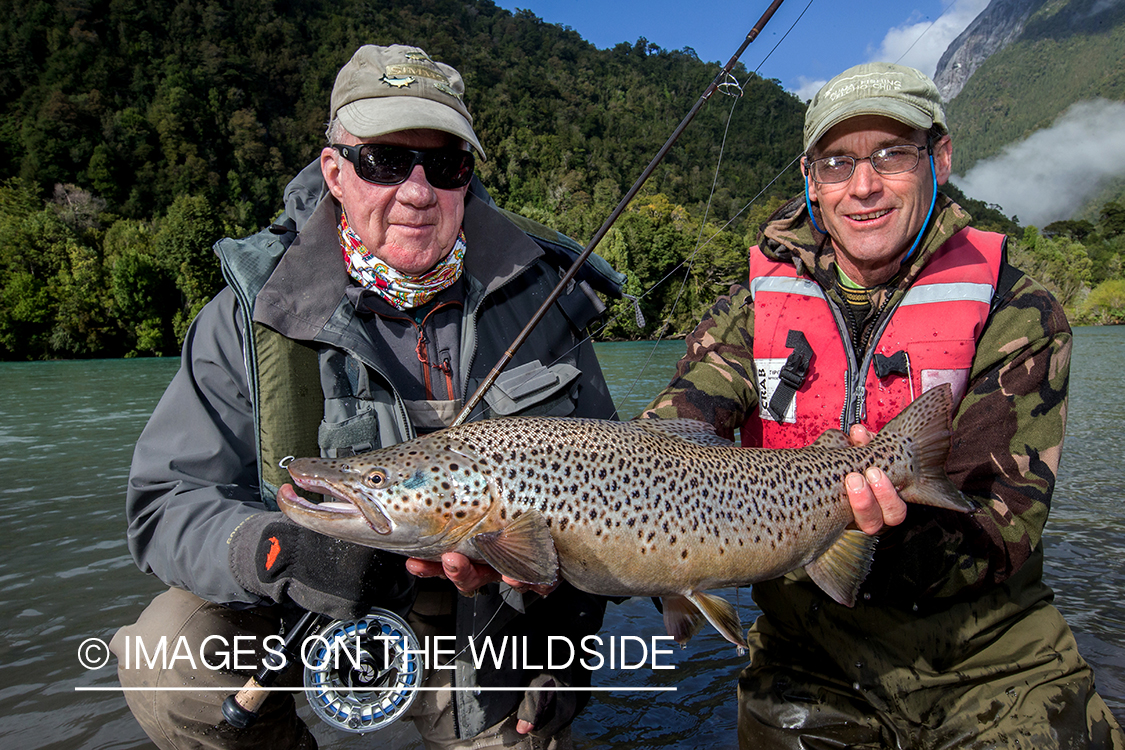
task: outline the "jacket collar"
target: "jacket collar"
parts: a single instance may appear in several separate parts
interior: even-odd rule
[[[270,327],[290,338],[300,340],[323,340],[344,332],[332,330],[341,326],[345,327],[354,315],[354,307],[345,292],[356,283],[347,274],[342,257],[337,228],[339,207],[337,202],[329,197],[320,202],[257,296],[254,308],[254,320]],[[465,259],[465,274],[487,295],[522,273],[544,254],[539,246],[498,212],[467,192],[463,225],[468,247]]]

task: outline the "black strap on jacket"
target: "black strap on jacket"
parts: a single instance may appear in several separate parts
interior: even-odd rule
[[[779,381],[767,407],[770,414],[775,421],[782,422],[786,412],[795,395],[805,380],[813,353],[805,335],[800,330],[790,330],[787,335],[786,344],[792,351],[779,373]]]

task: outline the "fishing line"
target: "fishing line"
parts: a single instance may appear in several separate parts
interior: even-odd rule
[[[754,70],[754,74],[758,74],[762,66],[772,55],[797,25],[814,2],[814,0],[809,0],[805,7],[786,31],[766,55]]]
[[[689,277],[690,271],[699,252],[724,231],[747,210],[792,167],[793,162],[777,173],[763,189],[746,204],[704,243],[700,244],[698,239],[702,236],[717,187],[722,160],[735,108],[738,100],[743,95],[743,88],[731,74],[729,69],[741,53],[741,48],[736,55],[720,73],[725,71],[726,79],[720,83],[716,80],[712,87],[729,95],[728,89],[736,87],[739,93],[732,105],[727,121],[717,161],[712,185],[707,201],[703,218],[700,223],[700,227],[695,247],[689,257],[680,263],[662,278],[638,295],[629,297],[639,314],[639,302],[686,266],[686,270],[683,283],[669,314],[670,317],[675,311],[681,299]],[[573,346],[561,354],[550,364],[555,364],[564,357],[572,353],[580,346],[598,335],[620,319],[624,313],[619,313],[609,317],[600,327],[593,331],[587,331],[586,335]],[[755,76],[761,68],[804,17],[814,0],[809,1],[781,37],[763,58],[754,71]],[[627,399],[643,376],[663,338],[663,335],[657,337],[644,364],[623,397]],[[474,407],[467,403],[454,425],[459,424],[465,420]],[[777,2],[763,17],[764,20],[759,20],[759,25],[764,25],[765,20],[772,16],[772,12],[781,4]],[[679,129],[664,147],[662,153],[668,149],[678,133]],[[642,175],[642,179],[635,184],[633,190],[637,190],[646,175]],[[589,252],[600,238],[595,238],[586,252]],[[489,387],[492,383],[487,380],[477,391],[483,390],[486,383]],[[620,204],[614,214],[618,214],[625,208]],[[756,32],[752,31],[747,39],[756,38]],[[680,127],[681,130],[690,119],[691,114]],[[647,172],[654,168],[656,159],[646,171]],[[576,268],[584,260],[580,258],[575,264]],[[607,232],[609,227],[603,226],[601,232]],[[618,416],[616,408],[612,416]],[[706,93],[701,101],[707,97]],[[606,224],[612,224],[608,220]],[[475,398],[479,394],[473,394]],[[572,276],[573,272],[567,275]]]
[[[690,256],[679,264],[661,279],[635,298],[634,304],[639,304],[640,300],[659,287],[673,275],[684,269],[683,281],[666,319],[672,318],[683,296],[698,254],[748,209],[799,160],[800,154],[783,169],[753,198],[704,243],[700,243],[718,183],[722,160],[735,108],[744,93],[743,88],[728,71],[728,79],[732,79],[738,91],[729,113],[714,173],[713,181],[701,221],[695,247]],[[815,0],[809,0],[800,13],[758,64],[753,73],[758,76],[762,67],[796,27]],[[662,330],[656,338],[646,359],[623,398],[627,400],[643,376],[664,337]],[[616,321],[620,315],[610,319],[596,332],[586,337],[591,338]],[[720,86],[724,93],[731,94]]]
[[[759,201],[774,184],[798,162],[802,155],[800,154],[776,174],[766,185],[723,225],[697,248],[702,249],[706,247],[729,228],[736,220],[752,206]],[[596,329],[589,332],[569,349],[561,353],[551,364],[555,364],[578,349],[583,344],[599,335],[610,326],[625,316],[627,312],[623,311],[609,317]],[[687,260],[680,263],[647,289],[631,299],[638,302],[646,297],[679,272]],[[634,381],[626,395],[626,399],[644,372],[644,367]],[[656,351],[655,345],[646,360],[645,367],[649,364]],[[612,415],[617,416],[619,411],[615,410]]]
[[[563,292],[574,280],[583,265],[668,153],[681,135],[731,71],[746,48],[754,41],[782,4],[783,0],[773,0],[743,41],[736,52],[719,72],[661,147],[601,226],[594,234],[586,247],[548,295],[493,368],[468,399],[450,426],[457,426],[465,422],[514,357],[516,352],[525,342],[547,313],[556,303]]]
[[[894,62],[898,64],[933,27],[936,23],[947,15],[953,6],[957,4],[958,0],[950,0],[949,4],[945,7],[940,15],[931,22],[911,44]]]
[[[674,269],[672,273],[682,267],[684,272],[680,288],[668,314],[669,320],[673,317],[685,291],[695,259],[704,245],[701,241],[718,182],[722,161],[729,132],[735,109],[744,92],[741,85],[728,72],[728,78],[734,81],[733,88],[737,88],[737,95],[724,89],[723,92],[734,98],[728,116],[718,154],[711,187],[695,244],[695,248],[690,257]],[[664,325],[655,339],[646,359],[622,399],[628,399],[652,360],[663,337]],[[615,407],[614,417],[618,413]]]

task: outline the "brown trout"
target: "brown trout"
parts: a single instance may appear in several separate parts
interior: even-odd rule
[[[851,606],[870,567],[876,538],[847,527],[854,519],[842,484],[846,474],[876,465],[885,471],[905,501],[967,512],[975,508],[945,476],[952,397],[948,385],[926,392],[889,423],[865,446],[853,446],[842,432],[832,429],[807,448],[774,450],[740,448],[716,435],[712,426],[689,420],[641,420],[618,422],[585,419],[517,417],[468,423],[383,449],[340,459],[309,458],[294,460],[287,467],[297,486],[344,501],[309,504],[287,485],[277,498],[281,509],[297,523],[333,537],[417,558],[434,559],[451,550],[488,564],[511,579],[549,585],[560,577],[586,592],[605,595],[662,597],[667,632],[684,644],[706,619],[734,644],[743,646],[740,620],[730,603],[705,591],[775,578],[803,566],[812,579],[839,603]]]

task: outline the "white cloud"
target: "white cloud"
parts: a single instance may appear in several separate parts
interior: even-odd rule
[[[938,19],[919,19],[917,12],[905,23],[888,31],[878,49],[870,52],[869,61],[898,62],[918,69],[929,76],[934,77],[937,64],[944,52],[953,41],[988,5],[991,0],[954,0]]]
[[[792,89],[792,93],[798,96],[802,102],[808,101],[827,83],[827,79],[810,79],[805,76],[798,76],[796,88]]]
[[[1000,206],[1006,214],[1018,216],[1021,224],[1042,227],[1054,221],[1067,219],[1111,179],[1125,175],[1125,103],[1100,100],[1076,103],[1060,116],[1051,128],[1036,132],[1023,141],[1007,146],[999,156],[976,165],[964,176],[953,176],[952,181],[970,197]]]

